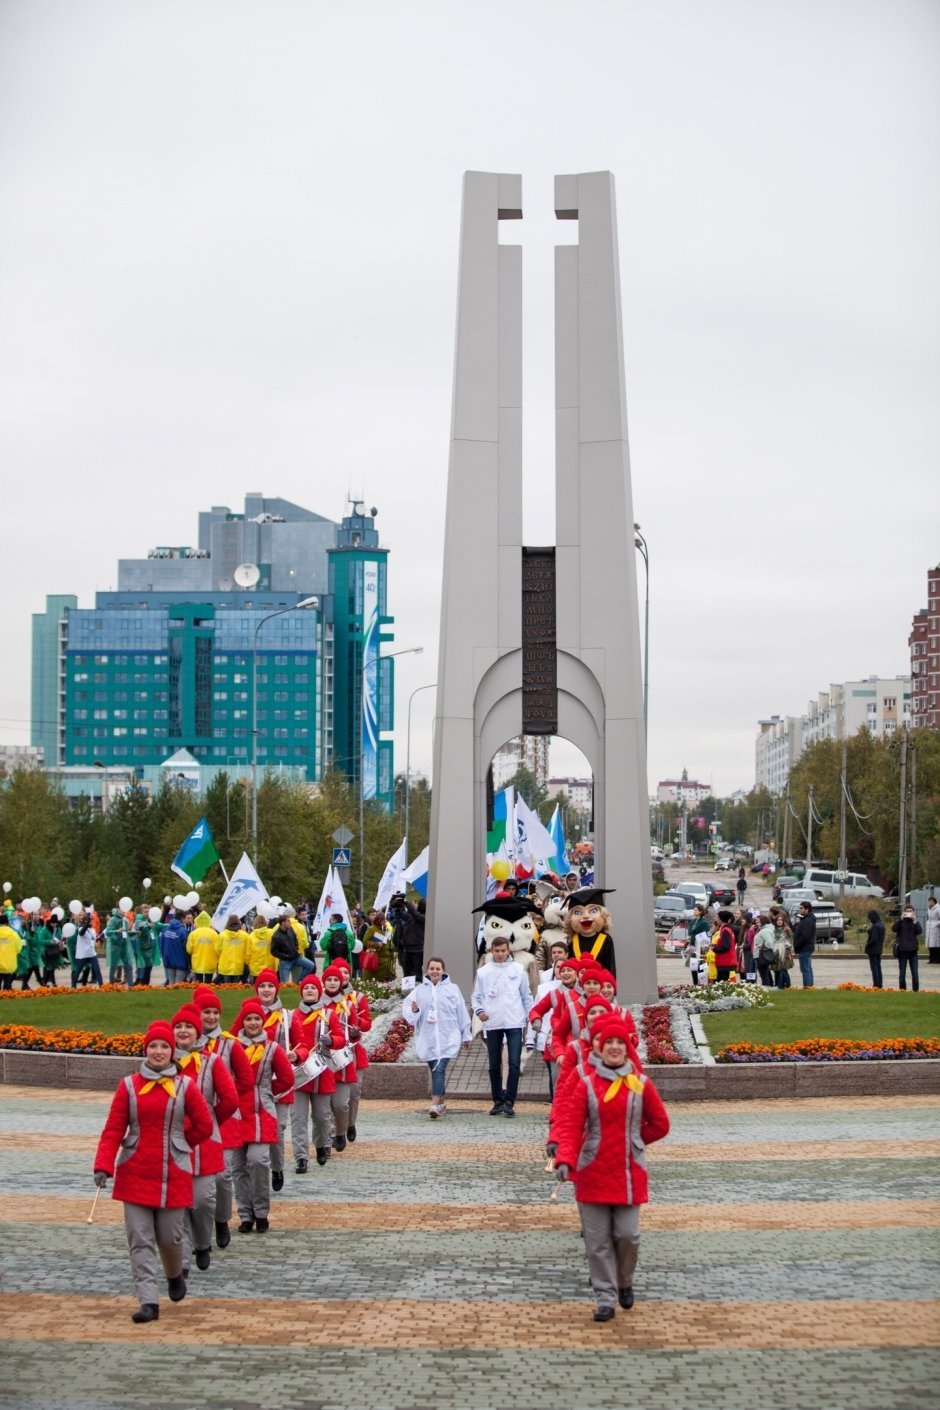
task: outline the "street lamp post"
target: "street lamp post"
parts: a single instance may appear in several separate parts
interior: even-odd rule
[[[407,654],[422,654],[423,646],[412,648],[406,648],[377,657],[363,664],[359,710],[359,742],[358,761],[359,783],[359,854],[360,858],[359,893],[360,904],[364,898],[364,862],[365,856],[364,811],[363,748],[363,699],[366,687],[366,673],[372,667],[377,667],[380,661]]]
[[[639,549],[643,557],[645,568],[645,611],[644,644],[643,701],[643,710],[645,741],[645,748],[648,749],[648,698],[649,676],[649,569],[648,546],[644,537],[640,530],[640,524],[634,523],[635,539],[635,548]]]
[[[253,735],[252,758],[252,813],[251,822],[252,844],[252,862],[257,865],[257,775],[258,753],[257,690],[257,662],[258,636],[261,629],[266,623],[274,618],[293,611],[319,607],[319,597],[311,596],[299,602],[266,615],[257,624],[254,630],[252,658],[252,731]]]
[[[406,862],[408,855],[407,841],[409,833],[410,801],[410,760],[411,738],[411,717],[412,703],[416,695],[423,691],[436,688],[436,681],[417,688],[409,695],[407,714],[406,776],[405,783],[404,830],[404,837],[406,844]]]

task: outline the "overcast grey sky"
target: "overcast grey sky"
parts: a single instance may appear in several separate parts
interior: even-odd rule
[[[407,693],[434,678],[449,424],[461,173],[468,168],[522,172],[526,218],[502,236],[525,245],[527,541],[553,539],[552,245],[574,237],[552,218],[552,174],[609,167],[617,180],[634,507],[651,552],[650,784],[685,767],[723,792],[751,784],[757,718],[800,711],[828,681],[908,670],[907,634],[940,551],[940,5],[923,0],[607,0],[324,4],[316,0],[3,0],[0,12],[0,446],[5,487],[1,655],[6,667],[0,740],[28,742],[30,619],[48,593],[77,591],[83,606],[116,582],[116,558],[194,539],[198,510],[261,489],[339,519],[350,490],[379,506],[399,645],[426,648],[398,663],[401,768]],[[412,762],[429,769],[432,691],[415,699]]]

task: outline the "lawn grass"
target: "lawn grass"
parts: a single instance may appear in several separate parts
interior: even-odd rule
[[[192,998],[192,986],[167,989],[158,987],[113,993],[102,993],[95,989],[84,989],[63,995],[15,1000],[0,999],[0,1024],[28,1025],[43,1028],[68,1028],[112,1034],[143,1032],[155,1019],[168,1019]],[[255,993],[250,986],[221,986],[216,989],[223,1001],[222,1027],[235,1017],[244,998]],[[285,1007],[296,1007],[298,1000],[296,989],[284,987]]]
[[[702,1015],[702,1021],[712,1050],[735,1043],[772,1044],[811,1038],[841,1038],[865,1040],[892,1038],[940,1038],[940,993],[883,992],[877,993],[793,988],[773,994],[772,1006]]]

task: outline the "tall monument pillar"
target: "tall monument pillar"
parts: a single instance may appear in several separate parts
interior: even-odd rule
[[[627,429],[614,188],[610,172],[556,177],[555,215],[579,221],[579,243],[556,249],[556,547],[527,549],[522,543],[521,387],[521,248],[498,243],[498,221],[522,216],[520,176],[469,172],[464,178],[452,425],[446,517],[438,688],[435,722],[427,953],[440,954],[456,982],[467,984],[474,968],[472,909],[483,899],[485,884],[486,778],[493,754],[509,739],[524,733],[562,735],[583,750],[594,772],[595,871],[599,884],[617,890],[612,900],[620,995],[636,1002],[656,995],[656,978],[638,609]]]

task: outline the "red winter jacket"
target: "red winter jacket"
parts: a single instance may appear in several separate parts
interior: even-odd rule
[[[360,991],[347,987],[341,991],[341,996],[350,1000],[355,1004],[357,1016],[355,1023],[362,1034],[369,1032],[372,1026],[372,1020],[369,1002],[367,995]],[[368,1057],[363,1043],[358,1039],[354,1045],[357,1071],[361,1071],[369,1066]]]
[[[569,1042],[574,1038],[580,1038],[585,1009],[585,999],[577,990],[563,988],[556,991],[560,998],[552,1013],[552,1031],[551,1038],[555,1060],[560,1060]]]
[[[240,1106],[242,1096],[250,1092],[254,1085],[254,1073],[241,1045],[230,1032],[220,1031],[217,1035],[207,1038],[199,1051],[217,1056],[233,1078]],[[239,1148],[243,1143],[240,1110],[219,1125],[223,1150]]]
[[[350,995],[341,993],[332,999],[324,993],[323,998],[326,1007],[335,1013],[343,1032],[343,1045],[348,1041],[347,1032],[349,1026],[359,1026],[357,1005]],[[356,1083],[358,1070],[355,1058],[340,1072],[334,1074],[337,1083]]]
[[[719,978],[737,969],[737,947],[735,933],[731,926],[724,923],[712,941],[711,947],[715,955],[715,965],[718,972]]]
[[[648,1077],[635,1074],[629,1061],[619,1074],[610,1074],[594,1053],[587,1059],[584,1074],[575,1078],[558,1115],[556,1164],[570,1166],[577,1200],[584,1203],[634,1205],[648,1202],[648,1181],[644,1146],[667,1135],[670,1121],[660,1097]]]
[[[337,1049],[344,1046],[346,1039],[345,1031],[332,1005],[324,1004],[322,999],[306,1013],[300,1007],[292,1013],[290,1033],[291,1045],[297,1055],[299,1064],[305,1062],[325,1032],[329,1034],[333,1047]],[[298,1085],[297,1090],[315,1094],[328,1094],[334,1092],[336,1084],[333,1072],[328,1067],[317,1077]]]
[[[286,1009],[279,1003],[276,1007],[266,1008],[263,1028],[269,1040],[279,1045],[286,1054],[289,1046],[289,1021]],[[294,1090],[292,1086],[290,1091],[277,1096],[278,1105],[290,1106],[294,1104]],[[240,1015],[232,1023],[232,1033],[237,1039],[242,1033],[243,1027]]]
[[[175,1070],[151,1076],[146,1068],[140,1073],[125,1078],[116,1089],[95,1157],[94,1169],[114,1176],[113,1198],[152,1208],[191,1208],[193,1198],[192,1149],[213,1135],[213,1118],[196,1085]]]
[[[282,1093],[293,1090],[294,1075],[293,1068],[280,1045],[271,1041],[263,1034],[255,1041],[242,1034],[238,1041],[252,1069],[253,1083],[249,1091],[239,1094],[241,1121],[241,1143],[276,1144],[278,1137],[276,1098]]]
[[[207,1103],[213,1122],[213,1132],[193,1150],[193,1176],[217,1175],[225,1169],[224,1150],[220,1128],[232,1117],[238,1115],[239,1107],[237,1091],[231,1075],[220,1057],[195,1050],[177,1056],[176,1063],[181,1072],[193,1082]]]

